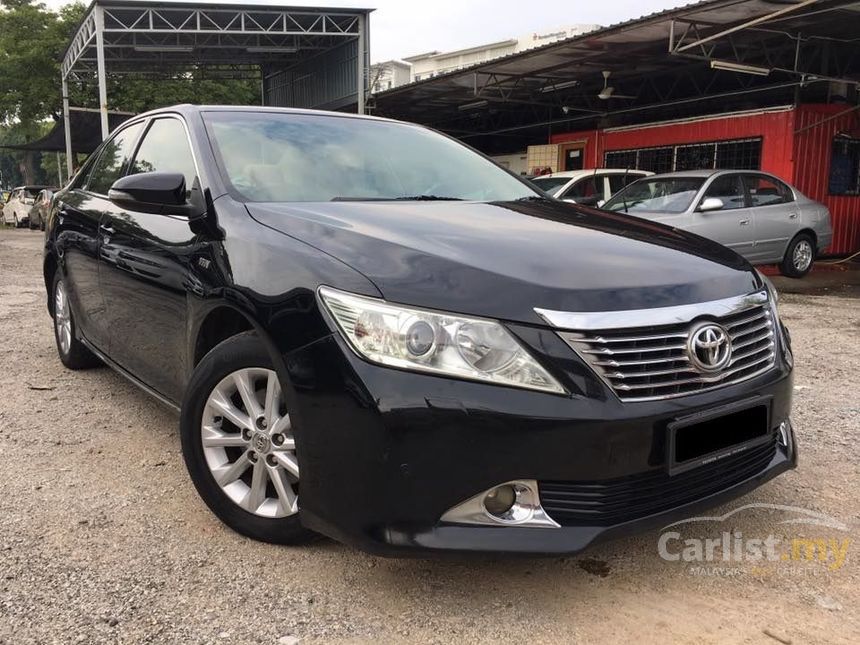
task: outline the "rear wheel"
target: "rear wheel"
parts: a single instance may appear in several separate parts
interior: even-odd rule
[[[65,281],[58,270],[55,274],[52,288],[54,333],[58,352],[61,362],[68,368],[74,370],[84,369],[98,365],[100,361],[76,336],[76,325],[69,300]]]
[[[811,270],[815,257],[815,244],[812,236],[806,233],[800,233],[792,239],[788,246],[780,267],[782,275],[795,278],[800,278],[804,276]]]
[[[190,476],[200,495],[215,515],[232,529],[251,538],[279,544],[299,544],[314,538],[315,534],[302,526],[299,517],[299,470],[294,433],[279,381],[265,347],[252,331],[225,340],[206,355],[195,370],[183,401],[180,426],[183,453]]]

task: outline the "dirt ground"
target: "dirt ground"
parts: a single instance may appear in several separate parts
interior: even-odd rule
[[[546,559],[394,560],[376,558],[327,540],[299,549],[255,543],[223,527],[197,498],[181,459],[176,416],[107,368],[74,373],[63,368],[56,355],[40,269],[42,233],[5,229],[0,231],[0,507],[0,643],[209,643],[510,642],[857,643],[860,633],[860,286],[832,275],[841,288],[784,296],[781,307],[793,335],[797,366],[794,417],[801,453],[800,467],[714,513],[725,513],[751,503],[793,506],[834,517],[843,528],[789,524],[790,513],[759,507],[736,513],[719,528],[748,536],[825,537],[849,545],[844,563],[812,561],[751,564],[666,561],[658,554],[659,531],[603,544],[578,557]],[[695,535],[712,535],[713,525]]]

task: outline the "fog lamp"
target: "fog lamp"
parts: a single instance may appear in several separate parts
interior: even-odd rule
[[[509,512],[515,503],[517,496],[516,491],[511,484],[506,484],[492,489],[485,496],[483,502],[485,510],[492,515],[498,517],[503,517]]]

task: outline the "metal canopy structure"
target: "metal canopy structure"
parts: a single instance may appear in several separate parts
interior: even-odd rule
[[[373,9],[341,9],[245,4],[213,4],[191,0],[180,2],[155,2],[144,0],[93,0],[65,52],[61,66],[67,159],[71,173],[72,154],[69,115],[68,85],[69,81],[94,82],[98,85],[102,140],[109,134],[107,76],[140,77],[159,79],[180,78],[193,72],[197,77],[258,79],[263,82],[262,97],[264,104],[271,104],[340,109],[354,105],[360,114],[364,111],[369,59],[368,15]]]
[[[546,142],[550,133],[632,124],[805,101],[830,101],[836,96],[850,104],[857,103],[860,80],[860,39],[856,36],[860,17],[860,3],[856,0],[708,0],[676,9],[665,11],[379,93],[369,99],[374,113],[429,125],[462,139],[487,152],[514,152],[534,143]]]

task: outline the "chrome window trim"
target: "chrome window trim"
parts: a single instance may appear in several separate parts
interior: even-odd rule
[[[685,323],[701,316],[723,317],[756,306],[764,304],[768,301],[767,289],[740,296],[735,296],[718,300],[684,305],[646,309],[586,312],[573,312],[557,311],[534,307],[535,312],[553,328],[578,331],[620,329]]]

